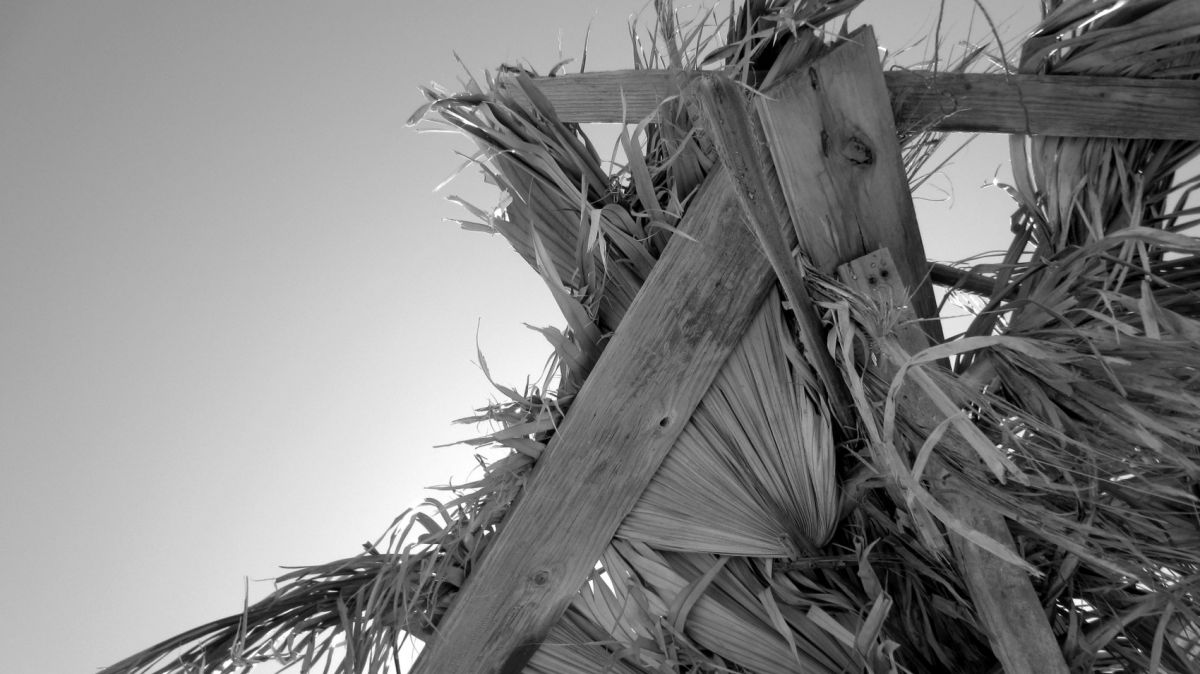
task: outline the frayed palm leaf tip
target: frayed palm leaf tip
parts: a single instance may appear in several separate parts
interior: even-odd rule
[[[824,381],[803,349],[794,307],[772,289],[650,482],[523,671],[552,673],[597,672],[986,672],[1001,666],[963,561],[946,541],[963,539],[1027,573],[1041,614],[1070,672],[1200,672],[1200,242],[1188,232],[1198,221],[1196,142],[1013,136],[1015,215],[995,218],[1014,235],[1003,261],[952,273],[983,299],[966,333],[913,354],[905,338],[911,316],[807,265],[803,244],[794,252],[824,327],[839,381]],[[384,536],[359,556],[283,575],[274,594],[236,615],[193,629],[104,670],[111,674],[249,671],[258,663],[348,674],[406,671],[405,643],[437,639],[443,620],[499,535],[536,467],[668,246],[721,160],[696,108],[685,96],[668,96],[648,118],[627,120],[607,161],[575,123],[563,122],[530,70],[506,68],[451,91],[431,86],[415,124],[449,126],[477,143],[472,162],[503,195],[498,209],[470,208],[464,228],[501,234],[546,284],[565,320],[565,328],[540,328],[553,354],[536,386],[495,386],[499,398],[463,422],[490,422],[497,430],[466,444],[507,447],[509,453],[484,465],[483,477],[398,518]],[[1009,72],[1197,80],[1200,75],[1200,10],[1194,0],[1045,1],[1043,20],[1018,49],[972,45],[957,56],[934,53],[937,70],[963,72],[989,62]],[[686,22],[661,1],[648,35],[632,27],[636,70],[722,71],[754,97],[848,39],[845,16],[860,3],[751,0],[720,21],[712,11]],[[925,181],[945,135],[925,120],[898,125],[901,158],[912,190]],[[1009,545],[955,517],[947,499],[964,499],[1007,522]],[[837,424],[826,391],[847,390],[852,424]],[[914,397],[932,401],[941,422],[914,417]]]

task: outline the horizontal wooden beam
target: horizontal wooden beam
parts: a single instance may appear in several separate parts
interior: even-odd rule
[[[1200,139],[1200,81],[1106,77],[984,74],[954,74],[913,71],[892,71],[885,74],[898,122],[909,124],[932,122],[942,131],[992,132],[1037,135],[1127,138]]]
[[[936,130],[1122,138],[1200,139],[1200,81],[1103,77],[940,73],[896,70],[883,73],[899,128],[928,123]],[[627,70],[536,78],[535,83],[554,105],[561,121],[581,123],[636,123],[651,115],[666,98],[679,95],[679,83],[689,77],[664,70]],[[500,86],[520,98],[519,87],[504,87],[503,75]]]

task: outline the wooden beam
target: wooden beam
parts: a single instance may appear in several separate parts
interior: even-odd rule
[[[1002,560],[952,532],[951,542],[975,609],[991,645],[1006,674],[1068,674],[1068,668],[1040,601],[1025,571]],[[886,247],[841,266],[838,275],[847,285],[873,297],[881,305],[900,312],[900,326],[895,335],[906,355],[919,352],[930,344],[926,334],[903,323],[914,315],[900,303],[909,294]],[[987,536],[1012,551],[1017,550],[1004,517],[969,495],[970,490],[953,478],[931,479],[934,495],[950,512],[967,526]],[[898,397],[900,414],[909,422],[928,433],[940,424],[945,416],[916,386],[906,385]],[[886,382],[893,380],[901,364],[885,353],[868,360],[866,367]],[[935,456],[925,474],[945,473]],[[944,441],[939,446],[939,451],[960,451]],[[915,452],[920,447],[909,447],[909,453]]]
[[[642,493],[730,353],[739,342],[772,282],[770,268],[742,220],[727,172],[720,170],[711,175],[679,226],[687,236],[674,236],[578,395],[563,424],[534,469],[528,483],[478,567],[472,573],[414,667],[414,674],[518,673],[575,596],[623,520]]]
[[[865,27],[820,61],[782,81],[769,97],[758,97],[754,102],[793,227],[792,240],[798,242],[811,264],[831,275],[839,265],[881,247],[894,247],[901,252],[902,282],[915,293],[908,298],[923,319],[938,316],[931,285],[926,282],[925,254],[904,171],[894,125],[887,109],[887,93],[880,80],[880,68],[874,50],[874,32]],[[925,542],[935,551],[946,547],[931,516],[921,508],[912,509]],[[931,319],[924,326],[933,340],[941,341],[941,323]],[[893,486],[888,487],[893,497],[904,503],[903,494]]]
[[[852,403],[837,366],[826,345],[825,331],[793,254],[795,240],[785,197],[761,129],[746,103],[744,88],[728,77],[717,75],[700,79],[685,95],[697,101],[703,113],[705,127],[731,177],[735,194],[743,214],[779,281],[797,322],[799,337],[805,359],[812,365],[835,418],[842,428],[853,428]]]
[[[672,70],[617,70],[547,77],[533,77],[533,82],[550,101],[562,122],[636,123],[653,114],[667,98],[679,96],[681,80],[685,82],[694,74],[688,73],[678,79]],[[521,100],[528,100],[513,76],[501,73],[497,80],[500,91]]]
[[[1124,138],[1200,139],[1200,81],[1070,76],[935,73],[927,71],[890,71],[884,74],[898,127],[905,128],[918,124],[930,124],[936,130]],[[695,74],[677,74],[664,70],[626,70],[535,78],[535,83],[554,105],[562,122],[635,123],[655,113],[659,104],[668,97],[679,95],[679,81],[686,81]],[[520,98],[519,87],[506,87],[501,76],[501,88]]]
[[[898,124],[934,123],[937,130],[1118,138],[1200,139],[1200,80],[1135,79],[1131,78],[1027,75],[933,73],[917,71],[893,71],[885,74]]]
[[[935,262],[929,264],[929,277],[933,284],[956,290],[961,290],[983,296],[990,297],[995,290],[995,279],[970,269],[961,269],[944,264]]]
[[[888,112],[888,94],[883,82],[872,30],[865,27],[823,59],[783,80],[769,95],[754,98],[797,236],[810,261],[821,271],[831,274],[842,264],[883,246],[894,252],[903,283],[915,292],[912,301],[920,318],[934,319],[937,315],[923,244],[905,173],[892,117]],[[939,324],[933,319],[927,327],[935,341],[941,337]]]

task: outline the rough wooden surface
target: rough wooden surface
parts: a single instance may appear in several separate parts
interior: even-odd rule
[[[1200,139],[1200,81],[1101,77],[936,73],[914,70],[883,73],[898,126],[928,123],[938,130],[1131,138]],[[679,95],[678,79],[688,80],[666,70],[628,70],[535,78],[535,83],[554,105],[562,122],[637,122],[653,114],[664,98]],[[510,89],[520,97],[517,86]]]
[[[785,196],[760,126],[746,104],[743,87],[726,77],[712,76],[697,80],[684,95],[697,100],[703,113],[705,127],[730,175],[735,194],[744,216],[778,279],[797,321],[799,336],[805,358],[811,363],[830,403],[831,410],[842,427],[852,427],[851,400],[844,388],[838,368],[826,346],[826,333],[792,252],[795,239],[787,236],[792,227]]]
[[[416,674],[519,672],[570,603],[622,521],[646,487],[726,359],[742,337],[773,279],[752,235],[743,224],[726,171],[713,173],[680,225],[694,241],[675,235],[579,394],[557,435],[537,464],[523,494],[506,518],[496,540],[471,575],[413,669]]]
[[[998,558],[955,534],[950,534],[951,543],[966,581],[971,598],[994,652],[1007,674],[1068,674],[1068,668],[1036,593],[1025,571]],[[929,345],[928,337],[919,329],[903,322],[914,317],[911,308],[905,309],[902,301],[908,294],[889,251],[881,249],[841,266],[838,274],[846,284],[872,296],[879,303],[899,310],[901,323],[895,334],[905,351],[915,354]],[[971,528],[1015,551],[1015,546],[1004,518],[967,494],[954,479],[933,481],[934,496],[955,516]],[[902,393],[899,409],[908,422],[928,432],[938,426],[945,416],[916,387],[906,386]],[[885,381],[891,381],[900,365],[881,356],[867,366]]]
[[[937,129],[948,131],[994,132],[1039,135],[1131,138],[1200,139],[1200,82],[1181,80],[1025,75],[934,73],[918,71],[893,71],[886,74],[896,118],[906,124],[934,123]]]
[[[937,317],[924,249],[901,158],[894,124],[891,118],[872,31],[864,27],[822,60],[789,77],[755,102],[801,248],[817,268],[831,275],[839,265],[883,246],[894,252],[904,286],[914,289],[913,305],[921,318]],[[940,338],[940,328],[935,320],[927,326],[934,338]]]
[[[851,261],[864,259],[877,268],[853,277],[878,293],[886,288],[889,303],[911,307],[909,316],[928,318],[937,316],[925,255],[902,164],[872,31],[868,28],[857,31],[839,48],[755,101],[801,245],[815,266],[830,273]],[[989,633],[994,650],[1009,674],[1066,673],[1061,656],[1026,573],[955,537],[951,539],[971,589],[971,597]],[[939,495],[957,516],[1002,543],[1012,544],[1004,519],[948,490]],[[916,351],[941,337],[937,322],[930,322],[922,329],[911,323],[900,334]],[[940,414],[931,405],[910,405],[905,414],[928,417],[930,431],[940,420]],[[895,262],[888,253],[883,261],[864,256],[880,248],[897,252]],[[1032,659],[1021,654],[1027,647],[1035,654]]]

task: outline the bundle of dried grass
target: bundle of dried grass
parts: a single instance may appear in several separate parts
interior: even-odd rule
[[[852,428],[837,426],[787,306],[773,293],[573,602],[526,668],[532,672],[930,672],[989,671],[998,666],[956,561],[937,540],[951,530],[1036,573],[1035,587],[1072,671],[1196,671],[1199,648],[1200,521],[1196,486],[1200,473],[1200,243],[1181,233],[1197,220],[1186,199],[1197,179],[1180,176],[1197,145],[1183,142],[1014,138],[1020,225],[1006,263],[979,270],[995,280],[988,305],[965,336],[911,356],[901,345],[896,312],[810,269],[805,278],[831,330],[827,343],[855,403]],[[686,104],[677,99],[620,135],[625,162],[611,175],[579,127],[561,122],[525,71],[509,69],[481,83],[468,78],[460,94],[431,87],[420,117],[448,124],[477,141],[481,170],[506,196],[505,206],[463,226],[503,235],[545,281],[568,322],[566,330],[542,329],[555,354],[540,384],[521,391],[497,385],[504,398],[468,421],[493,421],[501,430],[471,442],[509,447],[512,454],[486,466],[484,478],[395,522],[383,550],[285,575],[277,593],[239,615],[198,628],[110,668],[109,672],[235,671],[265,659],[344,672],[399,670],[396,645],[409,637],[428,639],[496,534],[534,466],[669,240],[718,156]],[[1200,17],[1190,0],[1055,3],[1024,51],[1021,70],[1195,78]],[[763,88],[842,39],[821,29],[859,3],[751,1],[722,24],[710,15],[694,27],[677,27],[670,11],[660,11],[657,35],[636,55],[638,68],[719,68]],[[1018,543],[1014,553],[947,516],[935,496],[939,484],[953,484],[1007,519]],[[898,391],[912,386],[954,408],[934,429],[905,418]],[[929,139],[909,129],[910,182],[919,181]],[[865,364],[890,361],[897,376],[887,382]],[[726,45],[714,48],[712,36],[724,30]],[[956,358],[953,372],[937,365]]]

